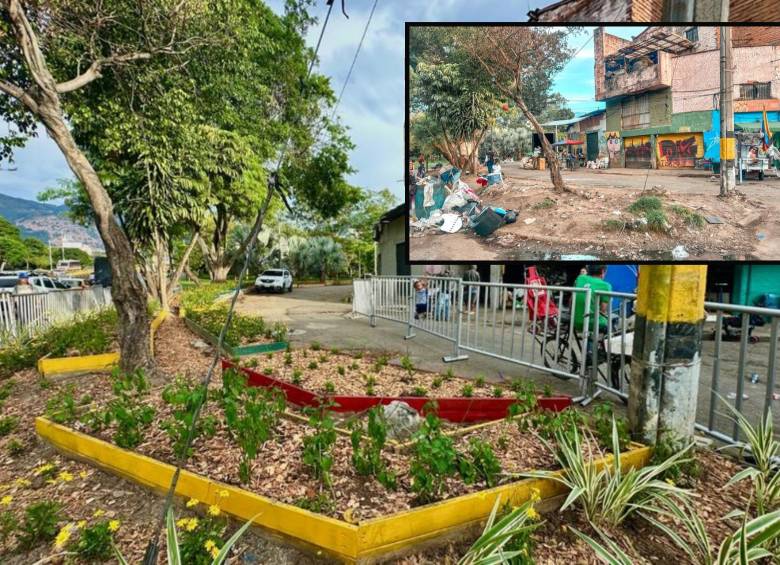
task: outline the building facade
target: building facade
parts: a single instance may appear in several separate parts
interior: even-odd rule
[[[596,30],[594,40],[594,67],[596,99],[606,103],[606,141],[611,167],[644,168],[706,168],[719,162],[720,149],[719,80],[719,28],[708,26],[658,26],[648,28],[630,41],[606,33],[602,27]],[[738,133],[757,133],[765,110],[773,132],[780,132],[780,29],[767,26],[732,28],[734,67],[734,92],[735,128]]]
[[[721,21],[721,0],[561,0],[543,8],[528,13],[529,21],[551,22],[579,22],[583,23],[599,21],[608,22],[704,22]],[[729,0],[729,11],[728,22],[772,22],[780,20],[780,4],[775,0]]]

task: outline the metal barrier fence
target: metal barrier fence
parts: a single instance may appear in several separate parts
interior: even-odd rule
[[[418,329],[452,342],[452,354],[443,357],[446,362],[465,359],[468,352],[478,353],[537,370],[562,378],[579,380],[581,396],[575,399],[585,405],[605,392],[627,403],[631,373],[635,294],[594,291],[588,289],[546,285],[479,283],[439,277],[419,277],[427,282],[427,289],[415,288],[416,277],[375,277],[355,282],[355,294],[368,298],[353,302],[353,312],[369,316],[372,327],[378,318],[407,324],[406,338],[413,338]],[[717,439],[730,442],[739,440],[738,428],[729,414],[725,401],[756,423],[780,396],[775,392],[777,347],[780,310],[706,302],[707,317],[703,336],[698,395],[697,429]],[[780,410],[775,410],[776,427],[780,430]]]
[[[112,304],[110,288],[98,286],[87,289],[65,290],[54,292],[15,295],[11,293],[0,293],[0,344],[9,339],[31,336],[55,323],[70,319],[80,313],[96,311]]]

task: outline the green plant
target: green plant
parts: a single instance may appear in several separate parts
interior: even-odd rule
[[[780,501],[780,472],[776,467],[775,462],[780,454],[780,443],[774,437],[771,409],[767,410],[764,418],[756,428],[742,414],[721,398],[732,413],[739,427],[741,434],[745,437],[750,448],[750,453],[754,461],[754,465],[746,468],[730,479],[729,485],[748,478],[753,482],[757,511],[761,514],[776,509]],[[739,447],[744,451],[744,445]]]
[[[631,440],[627,421],[622,418],[616,418],[613,411],[612,405],[607,403],[600,403],[594,407],[591,425],[602,448],[610,450],[612,446],[612,425],[614,421],[617,430],[619,450],[622,452],[630,445]]]
[[[358,360],[363,358],[364,354],[363,351],[357,351],[353,353],[353,357]]]
[[[259,363],[258,359],[256,358],[251,358],[246,361],[245,366],[249,368],[254,368],[258,367]]]
[[[635,512],[644,510],[660,498],[685,499],[687,495],[686,491],[659,479],[667,468],[681,460],[687,454],[689,446],[660,464],[627,470],[622,466],[617,427],[613,422],[612,441],[613,456],[611,462],[598,469],[589,458],[594,454],[584,452],[577,426],[571,426],[569,433],[559,430],[555,432],[557,449],[542,439],[545,445],[555,457],[559,465],[567,471],[562,474],[552,471],[534,471],[522,473],[524,477],[550,479],[563,485],[570,491],[560,510],[564,510],[577,502],[581,506],[588,520],[594,524],[615,527]]]
[[[274,369],[272,366],[268,366],[263,371],[265,375],[273,375],[274,373]]]
[[[349,369],[355,371],[353,370],[358,370],[360,366],[359,365],[357,362],[353,362],[349,365]]]
[[[242,483],[249,483],[251,472],[251,463],[256,457],[261,447],[272,435],[285,408],[285,395],[277,388],[266,389],[246,386],[243,390],[242,400],[235,424],[235,436],[242,453],[239,465],[239,477]]]
[[[455,375],[453,370],[450,366],[450,368],[448,368],[444,375],[444,379],[445,381],[453,379]]]
[[[672,481],[679,486],[692,487],[702,472],[702,467],[695,455],[695,449],[692,449],[692,454],[690,458],[683,460],[667,469],[660,477],[662,480]],[[651,460],[651,464],[659,464],[673,455],[678,451],[678,447],[675,443],[668,439],[663,439],[655,443],[653,450],[653,454]]]
[[[463,397],[472,397],[473,395],[474,388],[472,384],[465,384],[462,388],[460,394]]]
[[[313,433],[303,437],[303,461],[310,469],[314,477],[325,486],[330,487],[331,483],[330,471],[333,464],[332,448],[337,439],[334,422],[327,405],[323,405],[316,409],[309,408],[305,410],[309,416],[309,425],[314,429]]]
[[[663,232],[668,229],[668,219],[663,210],[652,210],[645,213],[648,229],[652,231]]]
[[[509,444],[509,439],[507,435],[502,433],[498,438],[496,444],[498,448],[502,450],[506,450],[508,448]]]
[[[15,385],[15,381],[13,379],[9,379],[0,385],[0,404],[7,399],[10,395]]]
[[[508,417],[514,417],[518,415],[530,413],[536,409],[538,403],[536,391],[533,384],[522,380],[516,380],[512,382],[512,388],[515,393],[516,401],[509,408],[508,413]],[[521,419],[521,424],[524,428],[528,426],[528,422]]]
[[[407,377],[410,379],[414,376],[415,367],[411,359],[408,355],[405,355],[400,358],[400,364],[402,369],[407,372]]]
[[[46,416],[53,421],[59,424],[68,424],[76,420],[77,416],[74,396],[75,392],[75,386],[71,383],[56,395],[50,398],[47,402],[45,412]]]
[[[78,402],[80,406],[84,406],[90,404],[93,400],[92,396],[89,394],[84,394],[79,400],[79,402]]]
[[[318,368],[318,363],[315,361],[311,361],[308,365],[308,369],[313,370]]]
[[[471,438],[469,442],[469,454],[473,468],[475,472],[475,478],[482,481],[489,487],[495,486],[497,478],[501,472],[501,466],[490,444],[478,438]]]
[[[501,398],[503,395],[503,390],[501,387],[495,386],[493,389],[492,394],[494,398]]]
[[[111,558],[113,554],[113,535],[109,520],[103,520],[94,524],[83,527],[80,531],[79,538],[73,545],[73,549],[78,556],[88,562],[101,561],[105,561]]]
[[[426,503],[440,498],[445,485],[445,479],[458,471],[458,456],[451,439],[442,432],[440,419],[429,409],[420,428],[415,434],[412,459],[410,464],[411,488],[421,503]]]
[[[627,225],[625,221],[613,218],[603,220],[603,225],[606,230],[613,231],[621,231],[625,230]]]
[[[172,417],[163,421],[160,425],[168,434],[173,443],[173,450],[175,455],[180,458],[186,458],[192,455],[192,447],[187,447],[189,430],[199,407],[205,403],[207,391],[203,384],[193,384],[186,378],[182,376],[177,376],[172,383],[165,387],[162,393],[162,399],[172,407]],[[192,434],[192,442],[201,435],[212,437],[216,431],[216,420],[213,415],[199,417]]]
[[[18,440],[17,438],[13,438],[6,444],[6,449],[9,455],[14,456],[22,455],[26,450],[26,445]]]
[[[541,210],[550,208],[556,206],[556,201],[548,197],[545,198],[545,199],[533,205],[531,209],[537,210]]]
[[[329,360],[329,356],[328,355],[323,353],[324,354],[320,354],[318,358],[320,363],[325,363]]]
[[[374,476],[386,488],[395,490],[396,486],[396,475],[388,469],[382,458],[382,451],[386,443],[387,435],[387,429],[382,407],[373,407],[367,411],[367,436],[363,436],[363,429],[358,420],[353,420],[350,426],[351,430],[352,462],[358,474],[366,476]]]
[[[500,495],[496,501],[486,523],[484,531],[459,561],[458,565],[520,564],[533,563],[530,553],[531,545],[522,541],[530,539],[530,534],[539,524],[533,521],[537,515],[534,506],[534,500],[529,500],[507,513],[500,519],[496,520],[500,502]]]
[[[385,355],[380,355],[376,360],[373,368],[376,373],[381,372],[382,368],[388,364],[389,358]]]
[[[293,370],[292,375],[291,382],[296,385],[300,385],[302,382],[302,377],[303,373],[302,370],[296,368],[296,369]]]
[[[337,365],[337,372],[340,376],[344,376],[346,374],[346,370],[344,366],[339,365],[338,367]]]
[[[15,416],[4,416],[0,418],[0,437],[7,436],[17,428],[19,422],[19,418]]]
[[[374,384],[366,384],[365,391],[366,396],[374,396],[375,394]]]
[[[694,228],[702,228],[705,223],[705,218],[700,214],[680,205],[670,205],[670,210],[682,219],[687,226]]]
[[[334,355],[336,355],[340,354],[340,352],[339,348],[334,347],[330,349],[330,353]]]
[[[432,380],[431,387],[435,389],[436,389],[440,388],[444,380],[440,377],[436,377]]]
[[[546,384],[543,388],[543,395],[545,398],[549,398],[553,396],[553,392],[551,386]]]
[[[4,545],[8,539],[18,528],[18,521],[12,511],[8,510],[0,511],[0,546]]]
[[[480,387],[486,386],[485,385],[486,381],[484,376],[480,375],[478,376],[477,376],[474,382],[475,386]]]
[[[293,503],[297,506],[308,511],[323,514],[329,514],[335,512],[335,504],[332,498],[326,493],[319,493],[311,497],[298,499]]]
[[[417,397],[424,397],[427,395],[427,391],[424,387],[420,386],[416,386],[410,393],[410,396]]]
[[[62,518],[62,507],[58,502],[52,501],[42,501],[27,506],[25,510],[24,520],[19,528],[18,535],[21,547],[25,549],[29,549],[41,542],[45,542],[54,539],[58,532],[58,523]]]
[[[291,366],[293,361],[292,353],[288,352],[286,352],[284,356],[284,364],[288,366]]]
[[[317,351],[321,350],[321,345],[319,342],[315,341],[311,343],[310,348],[313,351]]]
[[[324,389],[327,394],[333,394],[336,392],[336,388],[334,383],[329,380],[324,383]]]
[[[662,210],[663,208],[661,200],[657,197],[651,196],[641,196],[628,207],[628,211],[629,211],[635,214],[639,214],[646,213],[650,211],[655,211]]]
[[[235,544],[258,516],[257,514],[249,520],[219,547],[213,537],[206,537],[210,532],[205,528],[196,527],[190,532],[185,529],[182,536],[182,541],[180,545],[178,531],[172,508],[169,508],[166,517],[166,536],[167,562],[171,565],[179,565],[183,563],[195,565],[222,565],[227,558],[229,553]],[[127,559],[114,547],[115,556],[121,565],[128,565]],[[197,535],[188,536],[188,534],[197,531]],[[207,549],[209,539],[213,545]],[[191,546],[192,552],[188,551]],[[225,529],[223,525],[221,532]]]

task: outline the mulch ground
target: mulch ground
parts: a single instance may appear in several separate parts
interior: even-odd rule
[[[45,442],[38,440],[34,430],[34,418],[44,413],[47,401],[70,384],[77,385],[77,399],[89,394],[88,402],[101,403],[111,396],[106,375],[85,375],[42,382],[32,369],[16,373],[12,393],[0,407],[0,415],[19,417],[18,428],[0,440],[0,498],[9,497],[0,510],[10,510],[20,520],[28,503],[52,499],[62,503],[67,521],[93,520],[96,512],[121,521],[116,537],[117,544],[131,563],[140,561],[163,498],[143,488],[82,463],[61,456]],[[745,482],[726,488],[729,478],[741,468],[736,463],[713,451],[699,450],[698,457],[704,471],[694,485],[695,503],[715,546],[739,524],[721,520],[726,513],[746,505],[751,487]],[[265,494],[286,493],[281,498],[287,501],[316,492],[315,484],[302,467],[299,453],[305,426],[284,420],[280,426],[279,441],[269,442],[263,456],[255,461],[251,489]],[[403,510],[413,502],[404,489],[404,459],[388,452],[389,465],[398,471],[401,490],[390,494],[373,480],[356,481],[349,458],[351,451],[346,437],[338,439],[334,489],[340,502],[336,515],[354,507],[352,520],[372,517],[372,508],[385,512]],[[153,386],[157,392],[177,374],[200,378],[212,359],[191,345],[195,338],[177,318],[165,321],[156,338],[158,369]],[[566,529],[570,524],[588,533],[588,525],[573,511],[548,513],[534,535],[536,563],[598,563],[590,549]],[[507,473],[532,468],[551,468],[555,463],[530,433],[520,433],[514,423],[503,422],[476,433],[492,444]],[[663,563],[681,561],[681,554],[662,535],[640,520],[630,520],[612,534],[636,562]],[[241,561],[259,563],[325,563],[325,558],[306,555],[284,544],[271,541],[250,531],[237,546]],[[225,482],[236,482],[237,453],[225,448],[222,432],[210,440],[202,440],[190,467]],[[452,542],[395,561],[408,564],[455,563],[477,536],[472,532]],[[13,537],[0,547],[1,562],[14,564],[31,563],[59,552],[48,543],[24,552],[16,551]],[[141,450],[162,458],[171,457],[167,435],[155,442],[151,440],[164,434],[155,424]],[[452,496],[474,489],[453,478],[448,484]],[[35,471],[50,463],[56,469],[50,480],[42,479]],[[21,442],[25,449],[18,455],[9,455],[8,445],[13,441]],[[404,370],[388,366],[378,372],[383,376],[406,374]],[[204,455],[207,450],[219,450],[220,458],[208,460]],[[461,449],[468,441],[468,435],[456,439]],[[191,516],[191,511],[180,508],[176,516]],[[64,563],[64,557],[52,557],[50,563]],[[442,383],[443,394],[452,394]],[[273,357],[283,359],[282,352]]]

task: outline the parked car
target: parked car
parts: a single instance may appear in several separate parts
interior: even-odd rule
[[[32,276],[28,278],[30,283],[36,291],[45,293],[67,289],[69,287],[58,281],[47,276]]]
[[[55,282],[63,285],[69,289],[78,289],[84,287],[84,280],[80,278],[72,277],[58,277]]]
[[[0,276],[0,293],[13,293],[14,288],[17,284],[18,278],[16,275],[10,276],[9,274],[5,276]]]
[[[271,269],[263,272],[256,278],[254,286],[258,292],[265,290],[275,290],[281,292],[292,292],[293,288],[293,280],[289,271],[285,269]]]

